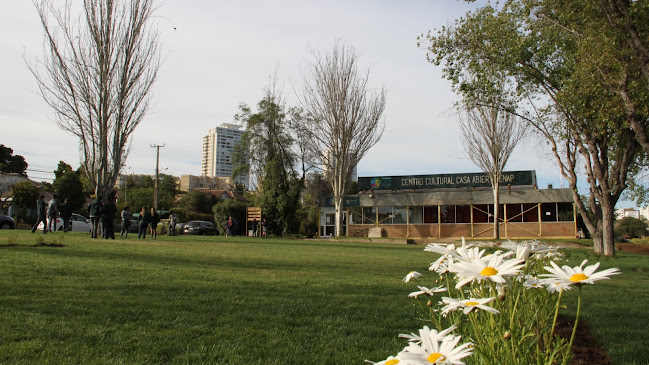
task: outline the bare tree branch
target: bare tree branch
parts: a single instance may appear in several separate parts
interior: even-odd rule
[[[383,114],[386,102],[386,94],[383,88],[374,93],[367,87],[369,72],[359,73],[357,61],[358,57],[353,49],[337,41],[330,52],[324,55],[315,51],[311,52],[315,59],[308,72],[303,75],[304,91],[298,97],[305,112],[304,120],[311,153],[321,159],[325,172],[325,178],[333,192],[336,210],[336,235],[341,235],[342,199],[350,183],[351,175],[360,160],[380,139],[384,130]]]
[[[153,0],[84,0],[83,16],[76,20],[72,19],[70,1],[57,10],[51,0],[34,1],[45,33],[44,59],[29,66],[38,83],[43,98],[55,110],[60,128],[79,137],[83,169],[96,188],[96,194],[105,196],[111,191],[128,154],[130,136],[146,114],[150,106],[150,92],[160,65],[158,33],[148,25],[155,9]]]

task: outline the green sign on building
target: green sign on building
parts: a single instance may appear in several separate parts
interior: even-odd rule
[[[446,174],[430,175],[396,176],[358,177],[358,183],[359,191],[374,190],[401,190],[424,189],[451,188],[482,187],[491,187],[491,180],[487,174],[483,173],[467,173],[465,174]],[[505,185],[536,185],[536,177],[534,169],[527,171],[518,171],[502,172],[501,184]]]

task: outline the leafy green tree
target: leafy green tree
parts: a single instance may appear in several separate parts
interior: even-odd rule
[[[606,21],[600,6],[586,0],[578,0],[573,2],[509,0],[497,8],[490,4],[469,13],[449,27],[444,27],[435,34],[429,33],[420,38],[420,45],[428,47],[428,59],[436,65],[444,65],[443,73],[466,102],[478,101],[487,96],[499,96],[503,102],[500,108],[524,119],[550,146],[563,175],[568,180],[575,201],[594,240],[596,253],[614,254],[613,235],[614,207],[627,185],[640,149],[632,129],[630,115],[625,109],[622,95],[611,86],[624,80],[645,83],[637,77],[638,68],[619,52],[622,40],[613,31],[608,39],[605,34],[597,34]],[[586,194],[578,190],[578,179],[582,162],[585,162],[585,172],[589,188]],[[593,220],[587,213],[581,198],[588,194]],[[643,118],[647,118],[647,111],[636,110]],[[579,12],[567,5],[578,3]],[[500,80],[504,80],[504,88],[500,88]]]
[[[153,207],[154,193],[154,181],[152,177],[148,176],[143,176],[140,180],[136,182],[131,178],[127,179],[126,186],[124,193],[124,204],[129,205],[134,212],[139,212],[142,206],[149,208]],[[174,176],[163,174],[159,174],[160,183],[158,187],[158,208],[167,210],[172,208],[177,190]]]
[[[179,221],[187,221],[195,219],[204,220],[211,220],[213,212],[212,210],[213,206],[219,202],[218,198],[212,195],[197,191],[190,191],[185,194],[181,195],[179,200],[172,209],[178,216]]]
[[[62,161],[60,161],[57,168],[54,172],[55,176],[52,186],[55,192],[59,197],[61,205],[66,197],[71,205],[73,211],[81,211],[85,203],[85,196],[81,178],[77,172],[73,170],[71,166]]]
[[[28,180],[24,180],[17,183],[13,185],[12,189],[13,195],[13,203],[21,209],[16,209],[16,212],[20,212],[23,213],[19,216],[25,219],[27,216],[27,212],[31,209],[36,209],[36,202],[39,197],[40,190],[35,184]]]
[[[237,220],[236,234],[240,235],[243,234],[246,227],[246,210],[247,204],[235,199],[226,199],[214,205],[212,209],[213,213],[214,221],[218,228],[220,233],[224,235],[225,229],[225,224],[230,217]]]
[[[319,209],[318,200],[313,196],[305,194],[302,199],[301,205],[298,212],[297,216],[301,217],[300,222],[299,233],[304,236],[309,237],[313,237],[318,235],[319,225]]]
[[[17,173],[24,176],[27,176],[26,171],[28,165],[23,156],[13,154],[13,149],[9,148],[2,144],[0,144],[0,172],[5,173]]]
[[[627,236],[631,238],[639,238],[647,236],[647,230],[648,226],[646,222],[642,220],[632,217],[625,217],[616,223],[615,231],[616,235],[625,237]]]
[[[296,155],[293,149],[294,140],[290,133],[290,123],[281,98],[268,87],[263,98],[257,105],[257,112],[253,113],[249,107],[243,104],[240,107],[240,112],[235,118],[246,125],[246,131],[235,150],[234,159],[235,166],[233,176],[243,171],[250,172],[257,183],[256,205],[261,207],[264,216],[267,220],[269,233],[277,235],[285,235],[298,232],[299,224],[296,213],[299,208],[300,193],[303,188],[303,173],[301,179],[295,169]]]

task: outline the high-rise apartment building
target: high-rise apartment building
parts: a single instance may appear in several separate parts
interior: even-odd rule
[[[233,169],[233,154],[235,145],[240,141],[242,136],[245,131],[241,129],[240,125],[225,123],[213,128],[209,129],[207,135],[203,137],[202,162],[201,175],[209,177],[231,177]],[[248,176],[239,176],[234,180],[243,183],[247,188],[249,183]]]

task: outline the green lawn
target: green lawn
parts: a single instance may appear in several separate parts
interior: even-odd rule
[[[125,364],[144,363],[201,364],[362,364],[364,359],[380,360],[404,347],[405,342],[397,334],[415,331],[423,325],[418,319],[417,307],[407,296],[415,287],[400,280],[411,270],[425,271],[436,256],[423,252],[423,246],[370,243],[357,243],[217,237],[160,237],[155,241],[89,239],[87,233],[45,234],[48,243],[62,243],[65,247],[28,247],[44,236],[39,233],[1,230],[0,245],[19,243],[19,247],[0,247],[0,364]],[[603,262],[602,267],[618,266],[624,272],[610,281],[585,288],[584,315],[617,364],[645,364],[649,351],[643,344],[649,281],[649,265],[645,257],[622,254]],[[572,251],[569,264],[578,265],[586,251]],[[574,307],[568,295],[568,312]]]

